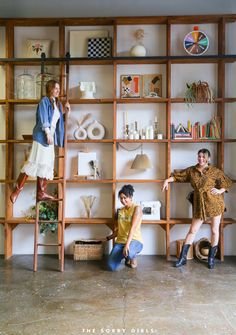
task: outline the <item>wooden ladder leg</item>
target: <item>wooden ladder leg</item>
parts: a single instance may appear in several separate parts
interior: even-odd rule
[[[61,243],[60,250],[60,271],[63,272],[64,270],[64,230],[65,226],[64,228],[64,223],[62,220],[61,227],[61,238],[60,245]]]
[[[34,262],[33,271],[36,272],[37,270],[38,253],[38,242],[39,226],[39,202],[36,202],[36,214],[35,225],[34,242]]]

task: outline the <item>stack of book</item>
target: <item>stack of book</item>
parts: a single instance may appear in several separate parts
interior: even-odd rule
[[[180,123],[176,129],[174,125],[175,124],[171,124],[171,138],[174,139],[192,139],[192,133],[191,129],[185,127]]]
[[[186,128],[180,123],[176,128],[174,124],[171,124],[171,138],[174,139],[220,139],[221,137],[221,118],[217,116],[214,116],[210,121],[205,124],[201,124],[200,122],[195,122],[193,126],[188,120],[188,124]]]

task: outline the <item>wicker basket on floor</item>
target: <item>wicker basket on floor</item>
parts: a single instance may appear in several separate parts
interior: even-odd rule
[[[103,242],[100,240],[90,239],[92,240],[80,240],[74,241],[74,260],[101,260],[103,256]]]

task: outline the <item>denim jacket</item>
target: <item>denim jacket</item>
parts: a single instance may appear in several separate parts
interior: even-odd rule
[[[45,128],[50,128],[54,111],[51,104],[50,99],[46,96],[41,99],[41,100],[38,105],[36,115],[36,124],[33,130],[33,140],[37,142],[38,142],[44,146],[48,146],[47,140],[45,132]],[[55,132],[54,137],[54,143],[56,146],[63,147],[64,145],[64,122],[61,103],[59,101],[59,107],[60,117],[57,123]]]

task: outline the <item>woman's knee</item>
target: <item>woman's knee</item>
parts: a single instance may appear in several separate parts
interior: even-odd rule
[[[112,271],[112,272],[116,271],[117,267],[112,263],[108,262],[107,265],[107,267],[108,271]]]
[[[194,235],[197,233],[198,229],[195,227],[190,227],[189,232],[189,234]]]
[[[109,257],[107,263],[107,268],[108,270],[114,272],[112,271],[116,271],[120,264],[121,263],[116,262],[112,257]]]

